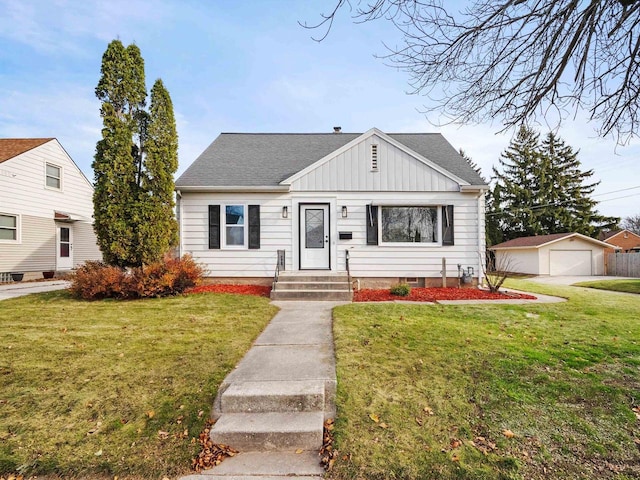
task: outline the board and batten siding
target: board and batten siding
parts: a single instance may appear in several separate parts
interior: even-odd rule
[[[14,271],[31,272],[56,270],[56,224],[54,220],[54,212],[64,212],[79,220],[66,224],[73,229],[74,263],[91,259],[99,261],[102,257],[98,249],[92,225],[93,205],[93,187],[59,143],[54,139],[46,143],[10,159],[0,163],[0,213],[20,216],[20,239],[18,243],[0,242],[0,272]],[[60,167],[62,180],[61,189],[47,188],[45,171],[47,163]]]
[[[292,182],[290,191],[333,191],[337,192],[362,191],[426,192],[431,191],[459,191],[458,183],[427,165],[417,160],[402,150],[374,135],[323,163]],[[377,170],[371,170],[371,144],[377,144]]]

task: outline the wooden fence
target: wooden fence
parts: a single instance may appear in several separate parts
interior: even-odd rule
[[[640,253],[607,253],[606,274],[609,276],[640,277]]]

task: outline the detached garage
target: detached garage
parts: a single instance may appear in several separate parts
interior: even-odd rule
[[[604,256],[605,250],[609,245],[601,241],[576,233],[562,233],[556,234],[517,238],[494,246],[489,248],[496,254],[496,266],[508,265],[510,271],[517,273],[558,276],[564,275],[579,276],[604,275]]]

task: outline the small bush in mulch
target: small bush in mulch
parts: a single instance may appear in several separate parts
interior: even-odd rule
[[[504,293],[493,293],[486,290],[471,288],[412,288],[407,296],[402,297],[405,301],[428,302],[434,302],[440,300],[485,300],[518,299],[527,299],[536,300],[535,296],[524,294],[509,293],[508,295]],[[354,293],[353,302],[360,302],[393,301],[399,298],[392,294],[390,290],[362,289]]]
[[[70,290],[74,297],[86,300],[95,300],[108,298],[121,299],[133,299],[170,296],[180,294],[189,288],[195,287],[202,275],[203,269],[190,256],[186,255],[181,258],[174,258],[168,257],[158,262],[140,267],[128,269],[107,265],[101,262],[89,261],[77,270],[71,279],[72,284]]]
[[[261,296],[269,298],[271,290],[271,286],[247,285],[214,284],[210,285],[202,285],[189,289],[186,293],[190,294],[209,293],[222,293]]]
[[[408,297],[411,292],[411,288],[408,284],[404,283],[400,283],[400,284],[395,285],[390,288],[390,294],[396,296]]]

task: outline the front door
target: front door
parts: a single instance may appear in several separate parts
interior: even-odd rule
[[[329,204],[302,204],[300,207],[300,269],[330,269],[329,226]]]
[[[57,245],[56,266],[56,270],[70,270],[73,266],[73,255],[72,251],[73,247],[72,240],[72,228],[69,226],[57,226],[57,237],[56,241]]]

